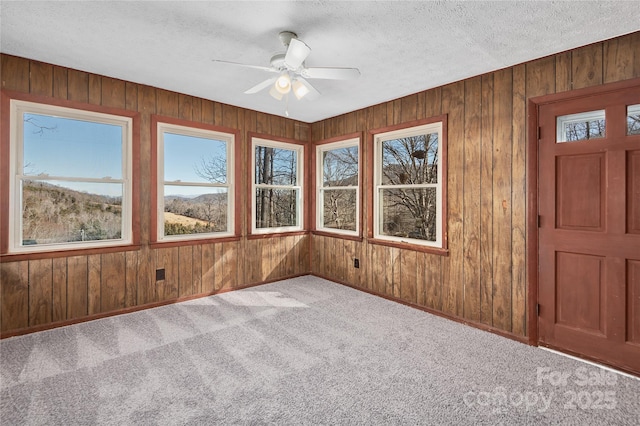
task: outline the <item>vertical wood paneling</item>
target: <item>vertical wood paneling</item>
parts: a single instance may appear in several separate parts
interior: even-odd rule
[[[472,321],[479,321],[522,337],[526,332],[526,139],[527,99],[535,96],[640,77],[640,32],[537,60],[511,68],[401,98],[310,125],[168,91],[1,54],[2,88],[76,101],[140,111],[140,212],[140,250],[133,251],[0,263],[0,329],[4,332],[158,301],[211,292],[310,271]],[[152,212],[150,115],[155,113],[238,129],[244,140],[248,131],[313,141],[448,113],[449,128],[448,179],[448,227],[449,257],[330,237],[302,235],[167,248],[150,248],[149,218]],[[244,165],[251,154],[246,139],[236,155]],[[166,280],[155,282],[155,268],[165,268]],[[247,234],[246,208],[241,210],[242,236]],[[366,156],[370,146],[363,146],[363,171],[371,167]],[[248,205],[247,193],[243,193],[236,206]],[[371,214],[366,203],[362,207],[365,219]],[[354,257],[360,258],[360,269],[353,268]],[[246,187],[248,178],[244,175],[238,185]]]
[[[406,302],[417,303],[417,259],[418,257],[416,251],[407,250],[403,250],[400,259],[401,276],[400,291],[400,298]]]
[[[100,282],[101,286],[100,303],[100,312],[107,312],[125,308],[126,276],[126,256],[123,251],[118,253],[106,253],[101,256],[101,269]]]
[[[437,256],[426,256],[425,271],[425,302],[427,307],[437,310],[442,310],[443,281],[442,266],[443,261],[441,257]]]
[[[389,259],[391,263],[391,267],[390,270],[392,274],[390,278],[392,290],[390,294],[391,295],[396,298],[401,298],[401,290],[402,282],[401,278],[402,274],[402,254],[404,250],[396,248],[390,248],[389,252],[390,256]]]
[[[465,81],[465,100],[464,173],[463,182],[464,190],[463,198],[464,208],[464,227],[463,231],[464,257],[464,317],[478,322],[480,318],[480,213],[481,190],[480,186],[481,144],[481,77]]]
[[[450,252],[449,261],[445,263],[444,276],[443,311],[458,316],[462,316],[464,287],[463,274],[463,203],[464,183],[461,173],[464,169],[464,146],[463,142],[464,134],[464,83],[460,82],[442,88],[442,107],[443,113],[448,113],[448,156],[447,160],[448,180],[447,194],[448,202],[448,231]]]
[[[511,331],[511,260],[512,256],[511,247],[511,212],[512,126],[512,69],[497,71],[494,76],[494,114],[493,169],[493,269],[494,273],[493,304],[493,325],[503,330]]]
[[[125,105],[126,109],[132,110],[134,111],[138,110],[138,86],[133,83],[125,82]]]
[[[0,275],[2,279],[2,284],[0,287],[1,305],[0,316],[0,330],[4,332],[17,329],[25,328],[29,326],[29,266],[27,261],[22,262],[0,263]]]
[[[215,261],[214,268],[214,287],[215,291],[222,289],[224,282],[225,260],[223,256],[223,248],[221,243],[219,243],[214,245],[214,257]]]
[[[640,31],[626,36],[604,42],[603,47],[603,82],[607,83],[639,77],[640,77],[640,38]]]
[[[52,311],[52,322],[61,321],[67,319],[67,258],[57,258],[52,260],[52,283],[53,287],[52,302],[53,306]]]
[[[526,107],[525,84],[525,65],[519,65],[513,68],[513,109],[512,124],[513,128],[512,149],[512,174],[511,178],[512,188],[511,201],[512,211],[511,224],[512,260],[512,333],[519,335],[525,335],[527,322],[526,315],[526,190]]]
[[[67,69],[62,67],[54,66],[53,69],[53,97],[60,99],[67,99],[68,81],[68,74]]]
[[[565,52],[555,56],[556,79],[555,86],[557,92],[567,91],[572,89],[573,84],[572,79],[572,56],[571,52]]]
[[[156,98],[156,102],[157,114],[165,116],[178,118],[180,106],[179,107],[180,97],[177,93],[164,90],[155,89]]]
[[[87,255],[88,279],[87,311],[89,315],[99,314],[101,311],[101,255]]]
[[[29,60],[13,56],[1,55],[0,58],[0,69],[3,89],[17,91],[26,93],[29,92]]]
[[[67,95],[69,100],[87,103],[89,98],[89,74],[87,73],[71,69],[68,69],[68,82]]]
[[[177,247],[178,257],[177,261],[178,277],[178,297],[190,296],[190,295],[194,294],[193,283],[193,246]]]
[[[485,324],[492,325],[493,319],[493,243],[492,239],[493,231],[493,128],[494,74],[482,75],[481,152],[481,163],[480,186],[481,190],[480,235],[481,244],[480,251],[480,321]]]
[[[75,256],[67,259],[67,319],[73,319],[80,318],[88,315],[88,265],[86,256]]]
[[[572,71],[573,88],[576,89],[602,84],[603,78],[602,51],[602,43],[592,45],[583,47],[572,51],[571,61]]]
[[[222,243],[222,247],[224,259],[224,265],[222,285],[222,289],[231,289],[238,286],[237,279],[237,264],[238,256],[237,247],[238,245],[236,241]]]
[[[215,261],[214,254],[215,256],[215,250],[213,244],[206,244],[202,246],[202,258],[201,283],[202,293],[212,293],[215,288],[215,273],[214,269]]]
[[[125,258],[126,265],[125,276],[125,307],[131,307],[137,305],[138,276],[139,262],[139,253],[135,251],[127,251]]]
[[[53,96],[53,66],[51,65],[35,61],[31,61],[30,68],[30,93],[35,95],[46,96]]]
[[[29,326],[46,324],[52,322],[52,263],[51,259],[45,259],[41,260],[29,261]]]
[[[125,108],[126,104],[126,90],[124,81],[106,77],[102,79],[101,93],[102,105],[105,106],[119,108]]]
[[[88,102],[92,104],[98,105],[102,105],[102,77],[94,74],[89,74],[88,87]]]

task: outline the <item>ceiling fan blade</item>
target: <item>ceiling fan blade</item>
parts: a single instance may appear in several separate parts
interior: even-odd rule
[[[299,39],[292,38],[289,44],[284,61],[288,69],[295,70],[299,68],[310,53],[311,49],[304,42],[297,40]]]
[[[360,75],[360,71],[356,68],[327,68],[317,67],[315,68],[307,68],[302,71],[301,74],[304,77],[312,79],[321,79],[344,80],[357,79]]]
[[[309,92],[302,96],[309,100],[314,100],[318,98],[320,96],[320,92],[310,83],[305,79],[301,77],[299,77],[295,80],[298,81],[307,88],[308,91]]]
[[[262,82],[249,89],[244,92],[246,94],[253,94],[258,92],[266,88],[271,85],[276,81],[277,77],[273,77]]]
[[[247,68],[256,69],[264,71],[273,72],[278,72],[278,70],[274,69],[274,68],[261,66],[244,64],[240,63],[233,62],[213,59],[212,62],[216,62],[230,65],[242,67]]]

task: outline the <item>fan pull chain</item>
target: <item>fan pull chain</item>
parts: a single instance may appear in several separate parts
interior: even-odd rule
[[[290,93],[289,91],[286,95],[285,113],[285,116],[288,117],[289,117],[289,113],[288,109],[289,105],[289,93]]]

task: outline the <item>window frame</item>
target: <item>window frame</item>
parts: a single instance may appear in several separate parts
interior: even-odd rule
[[[251,159],[249,172],[250,192],[249,198],[251,205],[250,210],[250,214],[248,215],[250,235],[257,236],[264,236],[268,235],[298,233],[303,232],[305,228],[305,219],[306,215],[305,206],[305,199],[306,195],[305,186],[305,164],[306,160],[305,153],[305,142],[283,138],[277,138],[267,135],[250,134],[251,146],[250,155]],[[256,222],[257,205],[256,194],[256,190],[261,187],[266,188],[273,187],[271,188],[293,189],[298,191],[296,207],[296,221],[299,225],[293,226],[278,227],[268,228],[258,228]],[[255,154],[257,145],[280,149],[295,151],[297,155],[296,185],[278,185],[256,184],[255,165],[256,158]]]
[[[7,183],[0,185],[0,197],[2,201],[0,235],[0,253],[4,259],[18,260],[64,256],[68,254],[97,253],[138,249],[139,243],[139,229],[140,223],[137,217],[139,210],[139,128],[140,113],[127,110],[16,92],[2,90],[1,98],[2,112],[2,181]],[[22,232],[21,197],[18,185],[22,180],[29,177],[18,173],[23,160],[24,140],[17,140],[23,136],[23,127],[16,121],[25,113],[31,113],[91,122],[123,126],[122,177],[118,179],[102,179],[66,176],[47,176],[46,180],[65,181],[85,181],[111,183],[119,183],[123,184],[121,238],[117,239],[28,245],[22,245],[18,239]]]
[[[369,163],[368,178],[370,183],[368,209],[368,236],[371,243],[443,255],[448,255],[447,220],[447,146],[448,135],[447,113],[439,116],[422,119],[377,129],[369,130],[369,144],[371,148],[367,158]],[[389,185],[381,185],[382,159],[382,141],[424,133],[427,129],[439,127],[439,147],[436,218],[436,242],[413,238],[388,236],[380,233],[380,201],[379,190],[383,187],[389,187]],[[411,187],[421,187],[421,185],[401,185]]]
[[[229,129],[193,122],[154,115],[152,120],[153,124],[153,162],[155,167],[152,171],[155,180],[154,195],[155,219],[152,223],[154,232],[153,242],[165,245],[169,243],[182,243],[190,241],[202,242],[204,240],[218,240],[237,236],[239,233],[237,227],[236,203],[238,198],[236,189],[239,185],[236,173],[237,142],[238,138],[237,131]],[[216,232],[189,234],[164,235],[164,186],[173,184],[178,186],[199,187],[226,188],[228,197],[227,204],[227,230],[223,232]],[[226,153],[227,184],[176,181],[172,182],[164,180],[164,133],[170,133],[182,136],[189,136],[226,142]]]
[[[314,187],[313,214],[315,215],[314,226],[314,232],[320,234],[324,233],[342,237],[355,237],[360,239],[362,234],[362,187],[362,137],[360,133],[358,133],[316,142],[314,153],[315,189]],[[356,190],[356,228],[354,231],[331,228],[323,226],[323,198],[320,193],[324,190],[332,190],[337,188],[340,190]],[[349,147],[358,147],[358,178],[356,186],[333,187],[325,187],[323,178],[324,174],[323,152]]]

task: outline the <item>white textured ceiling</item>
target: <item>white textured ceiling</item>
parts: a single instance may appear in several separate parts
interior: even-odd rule
[[[306,66],[358,67],[363,75],[356,81],[311,80],[323,96],[313,101],[291,99],[289,106],[290,117],[305,122],[313,122],[522,62],[635,31],[640,30],[640,3],[636,1],[515,1],[503,2],[475,1],[349,2],[327,1],[246,2],[240,1],[129,1],[39,2],[2,0],[0,4],[0,48],[2,52],[157,87],[272,114],[284,115],[285,102],[272,99],[266,91],[253,95],[242,94],[246,90],[271,75],[259,70],[237,68],[211,61],[217,59],[268,66],[270,55],[284,50],[278,38],[279,31],[292,30],[312,49]]]

